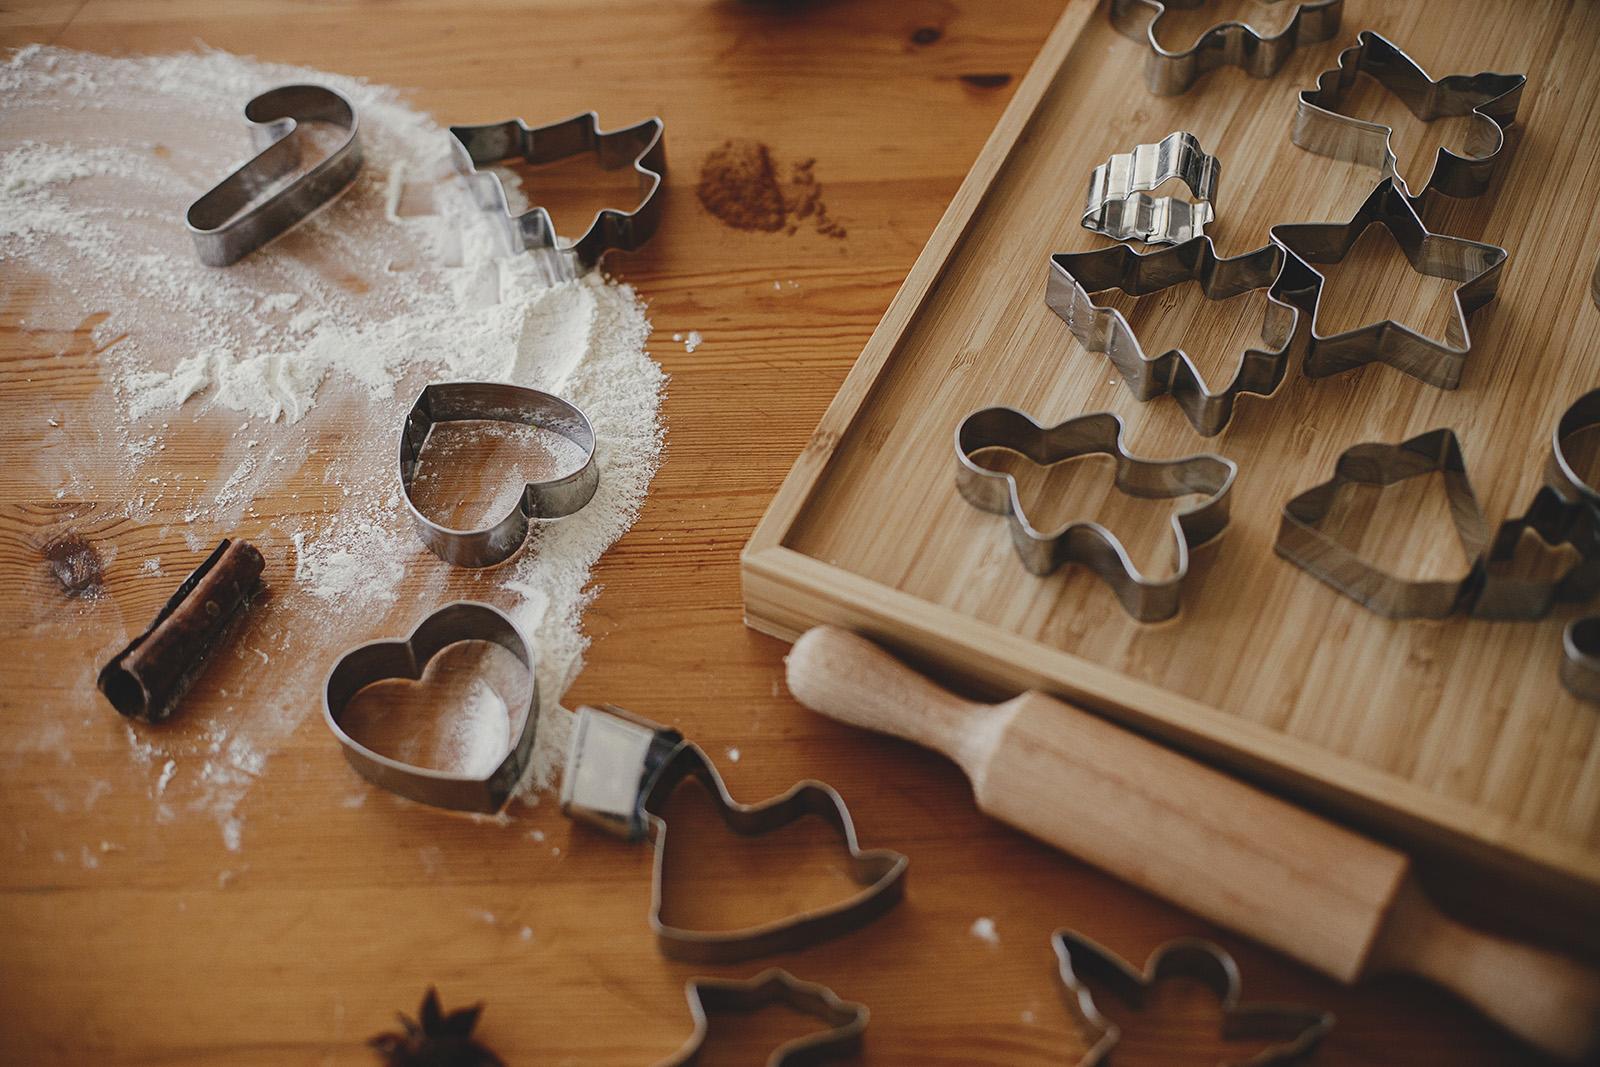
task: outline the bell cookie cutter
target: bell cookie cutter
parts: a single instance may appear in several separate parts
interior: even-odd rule
[[[1007,516],[1015,552],[1029,572],[1044,577],[1066,563],[1082,563],[1111,587],[1125,611],[1139,622],[1158,622],[1174,617],[1180,606],[1180,586],[1188,572],[1190,552],[1220,536],[1228,524],[1229,495],[1238,465],[1216,454],[1201,454],[1168,460],[1135,458],[1122,444],[1122,420],[1107,412],[1088,413],[1047,428],[1025,413],[1008,407],[988,407],[969,414],[956,428],[957,490],[968,503],[981,510]],[[1116,461],[1115,485],[1121,493],[1144,498],[1177,498],[1197,494],[1204,499],[1172,516],[1175,554],[1173,573],[1165,579],[1145,578],[1121,542],[1109,529],[1093,521],[1072,521],[1052,531],[1040,531],[1026,517],[1015,478],[1008,472],[992,470],[978,461],[978,453],[999,448],[1020,454],[1042,467],[1083,455],[1105,454]]]
[[[1472,345],[1465,317],[1494,299],[1507,252],[1499,246],[1430,232],[1424,226],[1407,196],[1391,178],[1381,182],[1348,222],[1279,224],[1270,229],[1272,240],[1288,249],[1312,273],[1313,281],[1301,298],[1310,320],[1309,346],[1303,365],[1306,378],[1325,378],[1379,361],[1440,389],[1457,389]],[[1453,294],[1454,311],[1443,341],[1425,335],[1394,319],[1375,321],[1330,336],[1318,333],[1317,324],[1325,278],[1313,265],[1342,262],[1368,227],[1377,224],[1387,229],[1417,273],[1458,283]]]
[[[1199,237],[1142,255],[1123,244],[1083,253],[1058,253],[1051,257],[1045,300],[1085,349],[1106,354],[1138,401],[1145,402],[1167,393],[1173,396],[1196,431],[1207,438],[1220,432],[1230,422],[1239,394],[1270,396],[1281,384],[1303,336],[1298,305],[1283,295],[1296,285],[1285,272],[1298,269],[1297,279],[1310,273],[1273,243],[1237,257],[1218,258],[1210,238]],[[1116,308],[1095,304],[1094,295],[1114,288],[1135,297],[1143,297],[1189,281],[1197,282],[1207,300],[1224,300],[1263,288],[1268,297],[1260,336],[1268,347],[1245,349],[1231,382],[1214,393],[1183,349],[1172,349],[1152,357],[1146,354],[1126,317]]]
[[[1407,198],[1416,202],[1432,189],[1457,198],[1477,197],[1488,188],[1506,142],[1505,129],[1514,122],[1527,76],[1486,72],[1473,75],[1453,75],[1434,81],[1411,57],[1379,33],[1363,29],[1355,45],[1340,51],[1336,67],[1319,74],[1316,89],[1301,91],[1291,135],[1293,143],[1316,154],[1381,169],[1384,179],[1392,179]],[[1473,120],[1464,154],[1439,147],[1431,173],[1420,191],[1413,193],[1398,171],[1391,126],[1348,116],[1338,110],[1361,74],[1369,75],[1400,100],[1420,121],[1431,122],[1440,118],[1470,116]]]
[[[1203,234],[1204,226],[1215,220],[1214,205],[1220,179],[1220,161],[1204,151],[1195,135],[1177,130],[1155,143],[1137,145],[1131,152],[1114,155],[1093,170],[1081,223],[1084,228],[1119,241],[1137,239],[1146,243],[1179,244]],[[1155,197],[1148,194],[1170,180],[1181,180],[1193,194],[1192,202],[1171,196]]]
[[[597,113],[590,111],[550,125],[530,127],[520,119],[482,125],[450,126],[453,157],[457,169],[468,181],[480,207],[496,216],[512,251],[551,250],[569,253],[584,270],[594,267],[608,249],[635,251],[657,231],[661,216],[659,193],[665,171],[664,122],[656,117],[619,130],[601,131]],[[631,168],[637,176],[641,202],[632,210],[600,209],[584,233],[569,245],[562,245],[548,210],[538,204],[519,214],[513,213],[500,175],[481,169],[516,159],[537,166],[586,154],[593,154],[604,170]]]
[[[1296,1063],[1310,1056],[1336,1023],[1333,1013],[1299,1005],[1241,1004],[1241,977],[1234,957],[1212,941],[1189,937],[1171,939],[1153,949],[1142,972],[1097,943],[1069,929],[1057,929],[1051,938],[1068,1009],[1075,1015],[1080,1026],[1098,1035],[1077,1067],[1096,1067],[1108,1063],[1122,1036],[1120,1028],[1098,1009],[1089,982],[1108,988],[1121,1001],[1137,1008],[1159,982],[1174,978],[1189,979],[1210,988],[1219,999],[1222,1013],[1222,1036],[1231,1040],[1273,1042],[1244,1061],[1231,1061],[1235,1067],[1263,1067]]]
[[[1109,15],[1112,26],[1122,35],[1145,42],[1149,49],[1145,72],[1148,91],[1161,97],[1186,93],[1203,75],[1226,66],[1236,66],[1255,79],[1271,77],[1283,67],[1296,48],[1332,38],[1339,30],[1344,0],[1304,0],[1292,3],[1293,11],[1284,29],[1266,36],[1242,21],[1227,21],[1206,30],[1190,48],[1178,52],[1164,48],[1157,38],[1159,23],[1169,8],[1190,9],[1201,6],[1207,0],[1110,0]]]
[[[193,239],[200,262],[209,266],[228,266],[266,244],[340,196],[356,179],[363,160],[356,109],[343,95],[320,85],[296,84],[272,88],[252,98],[244,109],[257,154],[192,203],[186,214],[186,226]],[[345,137],[328,157],[254,206],[256,198],[301,166],[303,139],[293,136],[300,122],[323,121],[346,131]]]
[[[578,708],[560,794],[563,813],[629,840],[652,839],[655,852],[650,924],[665,957],[703,963],[727,963],[799,949],[855,930],[889,910],[903,896],[908,857],[892,850],[861,850],[847,806],[835,789],[818,781],[800,781],[783,794],[751,806],[735,802],[705,752],[678,733],[619,708]],[[835,829],[849,852],[851,876],[861,890],[840,902],[748,928],[705,932],[677,926],[662,918],[667,825],[660,811],[679,784],[690,777],[697,779],[716,803],[727,826],[740,835],[758,835],[812,815],[822,819]]]
[[[525,543],[531,519],[555,519],[576,513],[592,499],[599,482],[595,434],[586,416],[578,407],[550,393],[508,384],[475,382],[433,383],[423,389],[405,419],[399,446],[399,471],[404,500],[424,544],[439,557],[458,566],[478,568],[496,565],[511,557]],[[469,531],[446,527],[424,516],[413,499],[412,488],[420,471],[423,448],[433,427],[438,423],[483,420],[530,426],[558,434],[578,448],[582,460],[573,467],[546,479],[528,482],[512,511],[489,527]]]
[[[421,621],[404,640],[381,639],[359,645],[343,654],[326,678],[323,695],[324,721],[342,745],[348,762],[362,777],[394,793],[423,804],[457,810],[488,813],[499,812],[521,780],[534,745],[539,713],[534,655],[523,634],[507,616],[488,604],[459,600],[440,607]],[[479,777],[407,764],[369,749],[346,731],[341,721],[352,697],[371,684],[390,679],[420,680],[430,660],[445,648],[465,640],[491,642],[509,651],[525,666],[528,675],[529,697],[519,732],[500,763],[488,775]]]
[[[709,1012],[752,1012],[778,1003],[821,1020],[829,1028],[789,1040],[774,1050],[765,1062],[766,1067],[804,1067],[858,1054],[870,1014],[864,1004],[841,1000],[829,987],[801,980],[785,970],[773,967],[747,980],[695,977],[686,982],[686,994],[694,1024],[694,1032],[682,1049],[656,1067],[686,1067],[699,1062],[699,1055],[710,1032]]]

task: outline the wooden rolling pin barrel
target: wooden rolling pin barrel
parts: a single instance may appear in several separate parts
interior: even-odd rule
[[[1584,1063],[1600,1054],[1600,974],[1564,957],[1468,928],[1441,914],[1415,885],[1406,856],[1036,690],[995,705],[968,702],[937,686],[861,637],[829,626],[804,633],[787,658],[787,684],[800,703],[833,719],[914,741],[950,756],[970,777],[980,810],[1132,883],[1347,983],[1373,973],[1397,971],[1419,974],[1455,992],[1507,1028],[1549,1054]]]

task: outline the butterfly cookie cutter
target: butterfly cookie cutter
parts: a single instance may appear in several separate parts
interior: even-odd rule
[[[1162,16],[1170,9],[1189,9],[1201,6],[1205,0],[1112,0],[1109,9],[1110,22],[1120,34],[1147,43],[1146,81],[1149,92],[1163,97],[1187,92],[1201,76],[1226,66],[1237,66],[1253,78],[1267,78],[1277,73],[1297,48],[1332,38],[1339,30],[1344,0],[1276,0],[1294,7],[1286,26],[1276,34],[1264,35],[1245,22],[1227,21],[1206,30],[1190,48],[1177,52],[1161,46],[1157,35]]]
[[[840,999],[829,987],[801,980],[785,970],[774,967],[746,980],[695,977],[686,982],[686,992],[695,1030],[681,1050],[655,1067],[688,1067],[699,1062],[699,1055],[710,1032],[709,1012],[751,1012],[779,1003],[823,1021],[828,1029],[789,1040],[773,1051],[765,1062],[766,1067],[803,1067],[855,1055],[860,1049],[870,1013],[865,1005]]]
[[[1487,190],[1506,143],[1505,129],[1513,124],[1527,76],[1487,72],[1433,79],[1412,58],[1385,37],[1368,29],[1358,33],[1357,44],[1340,51],[1336,67],[1319,74],[1315,89],[1301,91],[1291,135],[1293,143],[1319,155],[1378,168],[1413,202],[1433,189],[1455,198],[1475,197]],[[1425,123],[1444,117],[1470,116],[1473,120],[1463,155],[1440,146],[1424,188],[1414,194],[1398,171],[1392,126],[1351,117],[1338,110],[1362,73],[1373,78]]]
[[[590,111],[550,125],[530,127],[519,118],[486,125],[450,126],[453,156],[457,170],[468,180],[480,207],[496,216],[512,251],[553,250],[568,253],[584,271],[592,268],[609,249],[632,251],[642,246],[657,230],[661,216],[660,190],[665,172],[664,123],[655,117],[622,129],[601,131],[597,113]],[[630,167],[637,177],[640,201],[630,212],[608,208],[598,211],[585,232],[568,245],[561,242],[547,208],[538,205],[514,214],[501,175],[485,168],[515,160],[541,166],[588,153],[593,155],[605,171]]]
[[[445,604],[426,617],[402,640],[382,639],[359,645],[344,653],[326,677],[323,694],[324,721],[341,744],[348,762],[362,777],[401,796],[436,807],[486,813],[498,812],[510,797],[528,765],[536,734],[539,712],[534,655],[524,636],[509,618],[491,605],[468,601]],[[518,731],[504,757],[488,775],[477,776],[416,766],[373,751],[345,730],[344,719],[349,703],[360,691],[377,682],[393,679],[420,680],[430,660],[446,648],[464,641],[491,642],[509,651],[527,669],[528,699]]]
[[[957,489],[967,502],[981,510],[1008,517],[1013,544],[1026,570],[1044,577],[1066,563],[1083,563],[1107,583],[1128,613],[1140,622],[1160,622],[1176,614],[1180,605],[1180,586],[1187,574],[1191,552],[1218,537],[1228,524],[1229,493],[1238,470],[1235,462],[1211,453],[1166,460],[1140,459],[1122,445],[1122,421],[1108,412],[1089,413],[1046,428],[1024,412],[1005,407],[988,407],[969,414],[956,428]],[[1010,473],[991,469],[978,460],[980,453],[995,449],[1019,453],[1042,467],[1083,455],[1104,454],[1116,460],[1115,485],[1122,493],[1145,498],[1202,497],[1195,505],[1175,512],[1170,523],[1176,540],[1173,573],[1164,579],[1147,578],[1133,561],[1121,541],[1103,525],[1090,521],[1072,521],[1052,531],[1040,531],[1026,518],[1016,480]]]
[[[848,933],[887,912],[903,896],[908,857],[891,849],[861,850],[847,806],[833,787],[811,780],[799,782],[783,794],[752,806],[735,802],[706,753],[680,734],[618,707],[578,707],[561,790],[562,812],[629,840],[651,839],[655,850],[650,924],[663,954],[669,958],[704,963],[727,963],[794,950]],[[850,874],[860,889],[844,901],[743,929],[704,931],[677,926],[663,918],[667,825],[660,812],[677,787],[688,778],[697,779],[716,803],[727,826],[739,835],[757,835],[783,827],[805,816],[816,816],[832,826],[848,849]]]
[[[1085,349],[1106,354],[1138,401],[1148,401],[1167,393],[1173,396],[1197,432],[1208,437],[1219,433],[1230,422],[1238,395],[1268,396],[1277,390],[1303,342],[1300,309],[1286,294],[1309,285],[1309,271],[1274,243],[1237,257],[1219,258],[1210,239],[1203,236],[1143,255],[1122,244],[1082,253],[1058,253],[1051,257],[1045,300]],[[1261,335],[1266,347],[1246,349],[1231,381],[1221,391],[1212,391],[1183,349],[1172,349],[1155,356],[1147,355],[1122,311],[1095,303],[1095,294],[1115,289],[1140,298],[1191,281],[1198,283],[1207,300],[1225,300],[1254,290],[1268,290]]]
[[[1234,956],[1212,941],[1189,937],[1172,939],[1154,948],[1142,972],[1099,944],[1069,929],[1059,929],[1051,936],[1067,1005],[1081,1026],[1097,1035],[1077,1067],[1098,1067],[1108,1063],[1122,1036],[1120,1028],[1099,1010],[1088,982],[1107,988],[1121,1001],[1137,1008],[1156,983],[1177,977],[1196,981],[1212,990],[1221,1001],[1223,1036],[1231,1040],[1271,1042],[1235,1067],[1264,1067],[1297,1063],[1310,1056],[1336,1023],[1332,1013],[1298,1005],[1241,1004],[1241,978]]]
[[[209,266],[228,266],[266,244],[340,196],[356,179],[363,160],[356,109],[345,97],[331,89],[313,84],[293,84],[270,89],[252,98],[244,109],[257,154],[192,203],[186,214],[186,226],[193,239],[200,262]],[[301,166],[303,139],[293,135],[301,123],[322,121],[345,131],[343,139],[326,158],[252,207],[259,196]]]
[[[1118,154],[1093,169],[1081,223],[1084,228],[1119,241],[1137,239],[1147,243],[1178,244],[1199,236],[1215,217],[1214,204],[1220,179],[1220,161],[1204,151],[1194,134],[1177,130],[1158,142],[1138,145],[1131,152]],[[1153,197],[1149,193],[1171,180],[1183,181],[1193,196],[1192,202],[1171,196]]]
[[[476,382],[434,383],[424,387],[405,419],[399,443],[399,473],[405,502],[423,543],[440,558],[458,566],[477,568],[496,565],[511,557],[524,544],[532,520],[561,518],[579,511],[593,496],[599,484],[599,468],[595,457],[596,441],[591,424],[581,409],[554,394],[507,384]],[[576,448],[575,455],[547,478],[529,481],[510,512],[491,526],[473,530],[454,529],[435,522],[423,514],[413,498],[413,489],[420,472],[423,449],[434,426],[446,422],[483,420],[530,426],[559,435]]]

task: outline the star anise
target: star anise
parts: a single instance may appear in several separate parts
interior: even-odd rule
[[[383,1056],[385,1067],[507,1067],[499,1057],[471,1037],[483,1008],[481,1003],[446,1014],[442,1012],[436,990],[431,986],[421,1004],[420,1021],[414,1020],[402,1013],[398,1015],[402,1030],[382,1033],[371,1038],[368,1044]]]

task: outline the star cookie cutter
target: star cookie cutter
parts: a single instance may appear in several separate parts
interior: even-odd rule
[[[1271,238],[1301,261],[1315,279],[1300,299],[1310,318],[1310,340],[1303,366],[1306,377],[1314,379],[1335,375],[1374,362],[1384,363],[1439,389],[1457,389],[1472,345],[1465,317],[1494,299],[1507,252],[1499,246],[1428,232],[1405,193],[1389,178],[1377,186],[1348,223],[1284,223],[1270,228]],[[1442,342],[1390,318],[1331,335],[1319,334],[1317,324],[1325,278],[1313,265],[1343,261],[1363,232],[1374,224],[1387,229],[1417,273],[1459,283],[1453,295],[1454,313]]]
[[[440,607],[421,621],[403,640],[382,639],[356,646],[342,655],[325,680],[323,695],[324,722],[342,745],[348,762],[362,777],[394,793],[423,804],[457,810],[492,813],[502,808],[526,770],[536,735],[539,707],[533,652],[520,631],[508,617],[491,605],[461,600]],[[353,696],[371,684],[390,679],[420,680],[430,660],[445,648],[463,641],[489,641],[509,651],[525,666],[528,675],[529,697],[519,732],[499,764],[488,775],[479,777],[412,765],[370,750],[346,731],[341,721]]]
[[[956,428],[957,490],[968,503],[981,510],[1007,516],[1015,549],[1027,571],[1044,577],[1066,563],[1084,563],[1112,589],[1125,611],[1139,622],[1158,622],[1171,618],[1180,608],[1180,586],[1188,571],[1190,552],[1220,536],[1228,524],[1229,493],[1237,472],[1236,463],[1211,453],[1166,460],[1135,458],[1122,444],[1122,420],[1105,411],[1083,415],[1046,428],[1026,413],[1008,407],[988,407],[969,414]],[[1120,492],[1142,498],[1176,498],[1198,493],[1202,501],[1173,515],[1171,522],[1175,543],[1175,564],[1171,577],[1156,580],[1143,575],[1120,540],[1109,529],[1093,521],[1072,521],[1053,531],[1038,531],[1025,515],[1014,476],[987,468],[976,457],[988,448],[1017,452],[1042,467],[1083,455],[1104,454],[1116,460],[1115,484]]]
[[[652,839],[655,851],[650,923],[662,953],[669,958],[704,963],[729,963],[798,949],[853,931],[885,913],[903,896],[908,857],[888,849],[864,850],[859,847],[853,823],[843,799],[832,787],[814,780],[801,781],[781,795],[751,806],[735,802],[706,753],[676,732],[618,707],[579,707],[561,789],[561,808],[569,817],[589,823],[628,840]],[[716,803],[728,828],[741,835],[760,835],[811,814],[833,826],[849,853],[851,876],[860,889],[845,900],[774,921],[736,930],[702,931],[677,926],[662,918],[668,826],[659,812],[678,786],[689,777],[697,779]]]
[[[1161,97],[1186,93],[1201,76],[1226,66],[1237,66],[1253,78],[1268,78],[1279,72],[1297,47],[1330,39],[1339,31],[1344,0],[1307,0],[1292,3],[1293,12],[1284,30],[1265,36],[1246,23],[1233,20],[1208,28],[1190,48],[1180,51],[1167,50],[1159,42],[1156,29],[1168,8],[1190,9],[1201,6],[1207,0],[1112,0],[1109,10],[1110,22],[1120,34],[1146,43],[1150,51],[1146,61],[1146,83],[1150,92]]]
[[[1119,241],[1137,239],[1146,243],[1177,244],[1202,235],[1204,227],[1215,219],[1214,207],[1220,175],[1220,161],[1204,151],[1195,135],[1177,130],[1156,143],[1137,145],[1132,152],[1117,154],[1093,169],[1081,224],[1085,228]],[[1181,180],[1195,198],[1190,202],[1173,196],[1155,197],[1148,194],[1170,180]]]
[[[1051,257],[1045,300],[1085,349],[1106,354],[1138,401],[1145,402],[1167,393],[1173,396],[1198,434],[1213,437],[1229,424],[1239,395],[1271,395],[1281,385],[1296,350],[1304,347],[1299,308],[1282,293],[1308,281],[1293,282],[1284,272],[1298,270],[1297,279],[1310,273],[1275,243],[1237,257],[1218,258],[1211,240],[1203,236],[1143,255],[1122,244],[1083,253],[1058,253]],[[1207,300],[1223,300],[1262,288],[1269,294],[1261,334],[1268,347],[1245,349],[1231,382],[1214,393],[1182,348],[1147,356],[1126,317],[1118,309],[1095,304],[1094,295],[1115,288],[1137,298],[1190,281],[1198,282]]]
[[[665,172],[664,123],[657,116],[619,130],[601,131],[597,113],[590,111],[550,125],[530,127],[519,118],[493,124],[450,126],[453,156],[457,170],[467,179],[481,208],[496,215],[512,251],[551,250],[569,253],[584,270],[594,267],[608,250],[637,251],[657,230],[661,216],[660,190]],[[637,174],[640,201],[632,211],[601,209],[584,233],[569,245],[562,245],[548,210],[538,204],[519,214],[513,213],[500,175],[479,169],[514,160],[540,166],[586,153],[593,153],[602,169],[613,170],[629,167]]]
[[[1505,129],[1513,124],[1527,76],[1487,72],[1471,75],[1453,75],[1434,81],[1411,57],[1386,38],[1370,30],[1362,30],[1355,45],[1340,51],[1337,66],[1318,75],[1316,89],[1301,91],[1291,135],[1293,143],[1316,154],[1381,169],[1384,178],[1393,180],[1408,199],[1416,202],[1432,189],[1457,198],[1477,197],[1487,189],[1506,143]],[[1338,110],[1361,74],[1369,75],[1395,96],[1420,120],[1428,123],[1444,117],[1470,116],[1473,120],[1464,155],[1440,146],[1429,176],[1422,189],[1414,194],[1398,171],[1391,126],[1348,116]]]
[[[1213,942],[1197,938],[1175,938],[1155,947],[1141,972],[1099,944],[1069,929],[1057,929],[1051,938],[1068,1007],[1082,1027],[1099,1034],[1077,1067],[1096,1067],[1108,1063],[1122,1035],[1119,1027],[1099,1011],[1087,980],[1109,987],[1119,1000],[1138,1008],[1148,992],[1161,981],[1178,977],[1197,981],[1212,990],[1221,1001],[1224,1037],[1231,1040],[1272,1042],[1247,1060],[1234,1061],[1234,1067],[1265,1067],[1299,1062],[1311,1055],[1336,1022],[1332,1013],[1298,1005],[1240,1004],[1241,980],[1237,964],[1231,954]]]
[[[656,1067],[689,1067],[697,1062],[710,1030],[708,1012],[753,1012],[776,1003],[822,1020],[829,1029],[789,1040],[771,1053],[765,1067],[804,1067],[854,1055],[860,1050],[870,1014],[865,1005],[840,999],[829,987],[801,980],[785,970],[773,967],[745,981],[699,977],[687,981],[686,992],[695,1030],[681,1050]]]
[[[596,439],[591,425],[582,410],[553,394],[509,384],[476,382],[434,383],[423,388],[404,421],[399,448],[399,470],[404,499],[422,541],[437,556],[457,566],[480,568],[498,564],[513,556],[526,540],[531,520],[560,518],[577,512],[589,502],[599,485],[599,468],[595,457]],[[436,523],[421,513],[411,494],[420,471],[423,448],[434,425],[444,422],[482,420],[530,426],[557,434],[577,448],[573,463],[547,478],[528,482],[510,513],[489,527],[463,531]]]
[[[202,264],[226,267],[281,235],[338,197],[355,181],[363,162],[356,109],[344,96],[322,85],[294,84],[272,88],[252,98],[244,109],[257,154],[192,203],[184,220]],[[260,202],[255,201],[265,191],[298,169],[302,160],[302,139],[292,136],[301,122],[322,121],[344,130],[345,136],[328,157]]]

